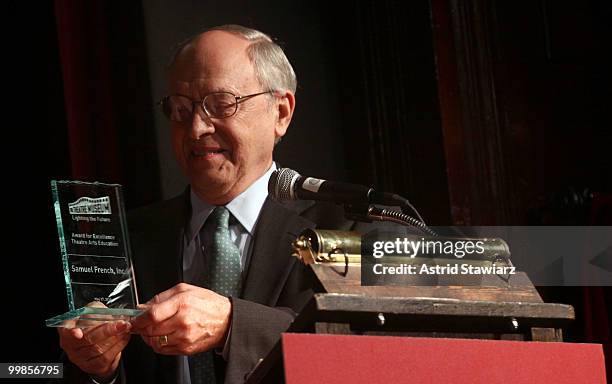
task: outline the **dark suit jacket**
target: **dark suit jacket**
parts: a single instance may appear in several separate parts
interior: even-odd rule
[[[317,283],[311,271],[291,256],[291,243],[303,229],[317,227],[326,229],[359,230],[360,225],[344,219],[342,208],[332,204],[305,202],[280,203],[268,198],[264,203],[255,229],[252,252],[244,276],[243,291],[240,298],[232,298],[233,310],[228,362],[224,370],[226,383],[240,383],[278,340],[281,332],[285,330],[311,296]],[[183,281],[181,250],[183,231],[189,218],[190,208],[188,194],[134,212],[129,218],[130,234],[138,293],[141,302],[146,302],[156,294]],[[177,383],[183,380],[178,357],[157,355],[138,337],[133,337],[123,356],[122,381],[142,383]]]

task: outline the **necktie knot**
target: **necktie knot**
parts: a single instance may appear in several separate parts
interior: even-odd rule
[[[222,206],[218,206],[211,212],[209,220],[211,220],[216,232],[216,231],[224,229],[228,230],[229,224],[230,213],[226,207]]]

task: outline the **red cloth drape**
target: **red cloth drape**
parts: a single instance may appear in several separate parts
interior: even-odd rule
[[[611,330],[610,307],[612,299],[612,287],[584,287],[583,290],[584,312],[583,312],[585,328],[585,341],[598,343],[602,343],[606,362],[607,376],[612,378],[612,343]],[[594,193],[591,205],[591,212],[589,220],[589,225],[612,225],[612,195],[599,193]]]
[[[55,5],[57,28],[69,138],[69,145],[73,179],[92,181],[122,182],[117,129],[112,101],[111,60],[108,35],[109,23],[104,1],[56,0]]]

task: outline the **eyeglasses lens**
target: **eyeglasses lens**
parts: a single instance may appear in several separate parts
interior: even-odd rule
[[[204,99],[203,104],[205,109],[209,116],[216,118],[223,118],[228,117],[234,114],[236,110],[236,98],[233,94],[224,92],[219,92],[207,95]]]
[[[183,122],[188,121],[191,119],[193,111],[193,104],[189,98],[182,96],[174,95],[166,98],[163,104],[163,110],[166,116],[172,121],[179,122]]]

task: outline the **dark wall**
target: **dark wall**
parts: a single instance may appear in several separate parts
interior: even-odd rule
[[[44,328],[44,320],[51,315],[65,311],[66,301],[49,182],[50,174],[63,179],[70,176],[70,160],[69,156],[53,7],[51,2],[40,3],[35,12],[16,2],[5,4],[2,24],[6,55],[3,80],[4,108],[2,141],[3,147],[0,156],[2,167],[2,279],[2,324],[7,342],[1,353],[2,362],[58,362],[59,351],[55,330]]]
[[[456,223],[489,224],[553,224],[546,211],[565,201],[580,201],[583,210],[589,210],[591,198],[597,193],[610,194],[612,175],[612,163],[606,149],[612,141],[605,104],[611,84],[609,42],[609,6],[607,2],[596,0],[579,2],[559,1],[476,1],[443,0],[433,1],[440,74],[439,86],[442,96],[444,133],[453,219]],[[579,217],[572,222],[586,224],[585,217]],[[570,224],[571,220],[555,224]]]
[[[342,8],[328,11],[326,26],[333,36],[342,36],[329,42],[334,47],[336,68],[339,75],[339,86],[340,107],[350,179],[354,182],[372,185],[382,190],[395,192],[409,199],[420,211],[428,224],[444,225],[450,223],[450,214],[443,139],[442,134],[430,9],[428,1],[399,2],[395,1],[361,1]]]
[[[578,194],[587,189],[593,192],[612,192],[612,160],[606,148],[612,143],[612,137],[605,100],[612,84],[610,72],[609,33],[609,23],[610,9],[603,1],[593,0],[580,2],[548,1],[524,2],[519,6],[498,2],[499,43],[503,62],[498,74],[501,99],[506,123],[512,135],[512,152],[507,155],[515,164],[515,175],[524,181],[519,191],[522,212],[535,212],[543,201],[548,200],[555,194],[574,189]],[[526,220],[525,216],[518,219]]]

